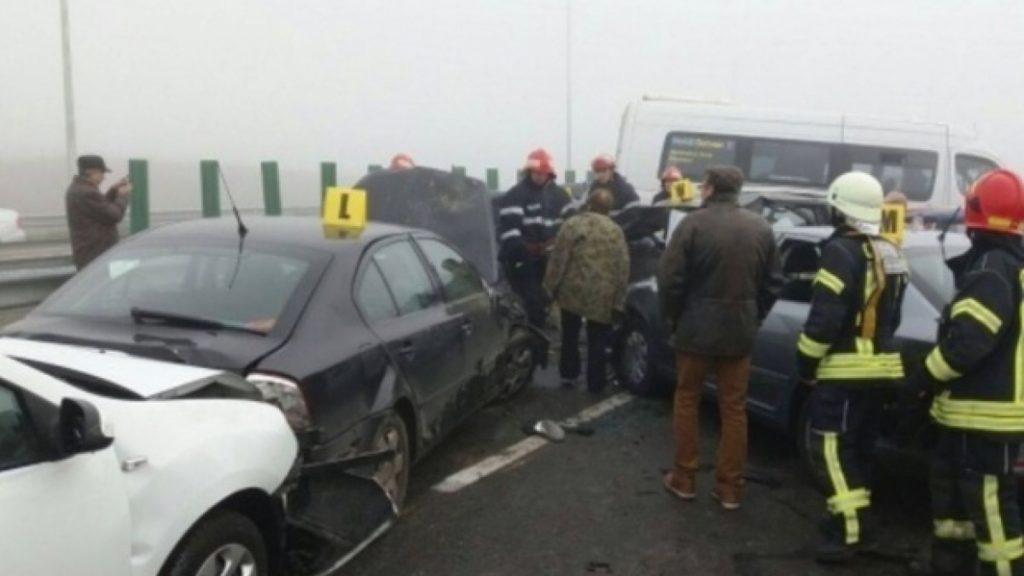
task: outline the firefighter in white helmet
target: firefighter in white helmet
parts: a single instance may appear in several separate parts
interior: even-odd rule
[[[900,385],[904,375],[902,360],[894,345],[894,334],[899,324],[902,301],[909,277],[906,265],[896,246],[878,237],[883,199],[882,187],[872,175],[860,172],[849,172],[835,179],[827,193],[835,231],[822,248],[819,270],[814,280],[811,310],[798,343],[798,364],[801,381],[810,388],[811,455],[828,487],[827,513],[821,524],[822,540],[816,555],[820,562],[847,562],[872,539],[872,526],[868,515],[871,501],[869,486],[871,453],[877,434],[884,389]]]

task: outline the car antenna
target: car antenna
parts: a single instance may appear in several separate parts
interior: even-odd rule
[[[236,220],[239,239],[238,251],[234,268],[228,287],[229,292],[233,287],[234,283],[239,273],[245,238],[248,232],[248,228],[244,225],[238,209],[223,171],[218,164],[218,172],[230,202],[232,210]]]
[[[951,227],[956,220],[961,210],[961,206],[958,206],[950,217],[946,220],[938,237],[940,248],[942,255],[943,261],[947,261],[947,257],[945,247],[945,239],[948,232]]]
[[[238,209],[223,171],[218,164],[218,172],[220,179],[224,186],[234,215],[238,226],[238,232],[240,239],[244,239],[249,229],[244,225]]]

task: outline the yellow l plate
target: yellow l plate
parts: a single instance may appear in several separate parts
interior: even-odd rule
[[[901,246],[903,241],[906,225],[906,207],[901,203],[887,203],[883,204],[880,231],[880,235],[897,246]]]
[[[331,187],[326,190],[322,218],[322,222],[326,233],[333,236],[343,237],[352,235],[353,232],[358,232],[365,228],[367,220],[367,195],[365,190],[339,187]]]

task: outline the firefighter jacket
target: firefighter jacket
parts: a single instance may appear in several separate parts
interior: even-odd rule
[[[570,196],[552,180],[541,186],[534,184],[530,178],[526,177],[506,193],[498,203],[499,218],[498,231],[500,243],[500,259],[506,263],[518,263],[530,259],[542,259],[552,244],[563,221],[570,209]]]
[[[1024,280],[1024,251],[1019,237],[996,233],[974,232],[972,249],[949,262],[956,275],[957,294],[945,310],[940,325],[938,343],[926,358],[926,376],[944,385],[932,404],[931,414],[939,424],[947,427],[1018,439],[1024,437],[1024,334],[1022,330],[1022,284]]]
[[[798,366],[802,379],[852,387],[895,385],[904,375],[902,361],[894,342],[894,334],[900,322],[900,311],[909,276],[907,265],[896,246],[880,238],[866,235],[843,225],[827,240],[822,251],[819,270],[814,280],[810,313],[798,342]]]

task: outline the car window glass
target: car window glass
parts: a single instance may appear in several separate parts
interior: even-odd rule
[[[0,471],[25,465],[40,460],[34,432],[30,426],[27,415],[22,408],[18,398],[14,391],[0,383]]]
[[[358,303],[366,317],[367,321],[372,322],[398,316],[397,312],[389,290],[376,264],[371,262],[366,268],[360,283],[357,296]]]
[[[793,241],[784,244],[781,250],[781,260],[784,279],[783,291],[780,298],[787,301],[810,303],[813,289],[813,280],[819,266],[819,254],[816,245],[807,242]]]
[[[830,163],[830,148],[828,144],[808,142],[753,140],[751,162],[749,172],[749,180],[758,182],[823,186],[828,183]]]
[[[435,240],[426,239],[418,241],[429,263],[439,279],[446,298],[450,301],[458,300],[484,291],[484,286],[479,276],[472,266],[454,250],[442,243]]]
[[[938,154],[934,152],[906,149],[895,149],[867,146],[849,145],[848,149],[850,157],[852,170],[870,173],[882,183],[885,192],[900,191],[913,201],[926,201],[931,198],[933,186],[937,172]]]
[[[229,325],[268,331],[275,325],[310,269],[310,263],[302,258],[267,252],[248,246],[241,252],[235,247],[185,245],[171,248],[161,247],[123,248],[104,256],[104,261],[88,268],[76,276],[68,288],[47,301],[42,308],[47,313],[112,318],[126,318],[133,307],[214,320]]]
[[[958,188],[961,194],[965,194],[973,183],[984,173],[997,168],[997,165],[992,161],[988,159],[976,156],[962,154],[958,154],[955,160],[955,164],[957,183]]]
[[[374,254],[373,261],[378,265],[402,315],[425,309],[436,303],[437,297],[428,275],[412,245],[405,240],[384,246]]]

